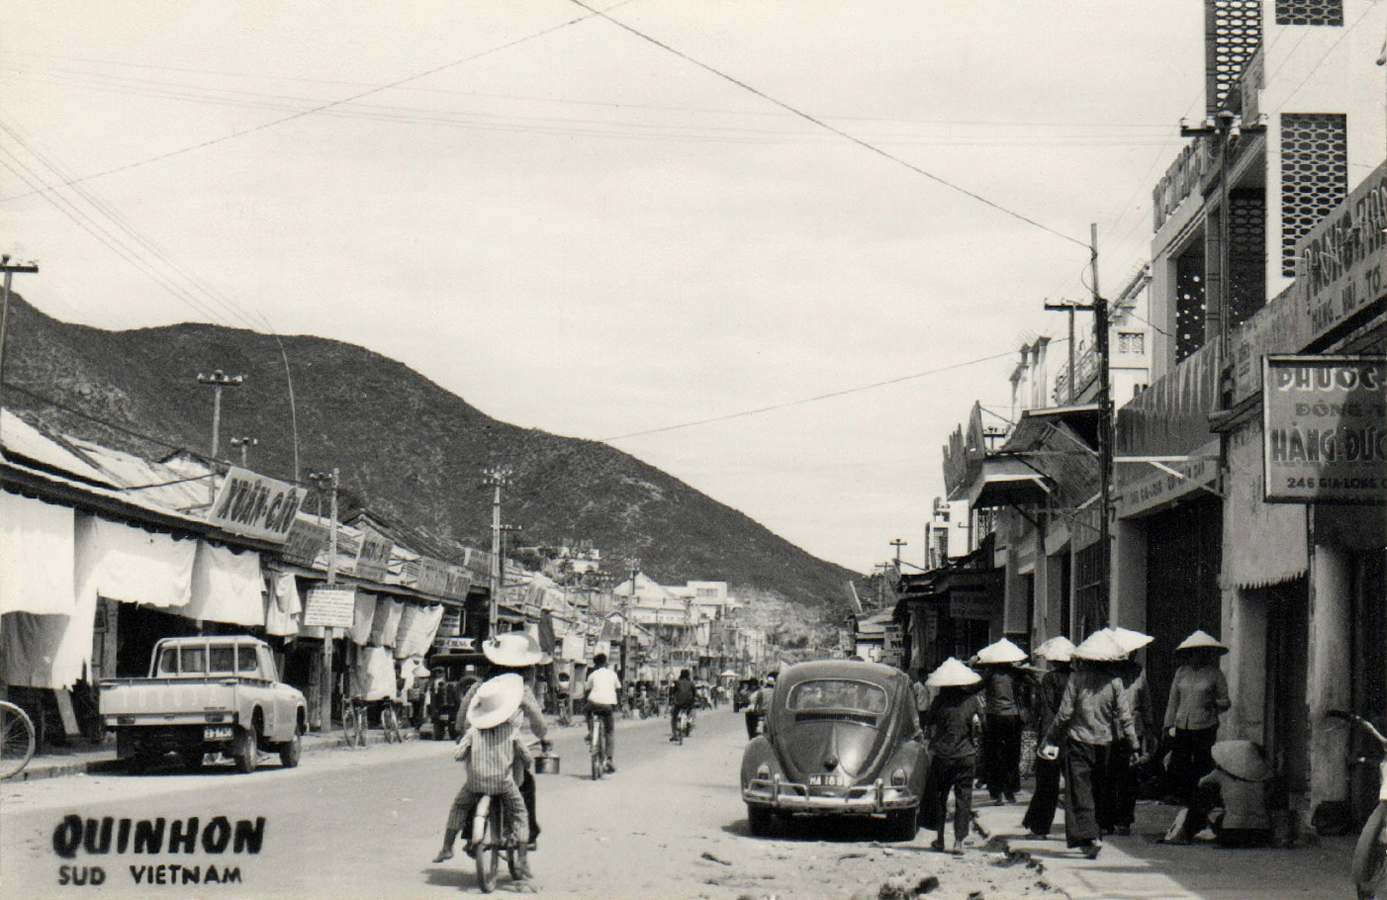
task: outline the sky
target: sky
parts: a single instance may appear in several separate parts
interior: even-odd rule
[[[14,282],[30,303],[61,320],[116,330],[194,321],[346,340],[399,360],[491,416],[524,427],[610,443],[746,514],[814,555],[865,573],[897,552],[918,566],[933,499],[944,494],[940,449],[976,400],[1006,418],[1019,346],[1041,334],[1064,336],[1067,322],[1043,303],[1087,298],[1090,224],[1097,224],[1100,288],[1115,294],[1148,258],[1152,187],[1180,151],[1179,119],[1202,115],[1203,0],[708,0],[389,2],[56,2],[9,3],[0,14],[0,249],[42,268]],[[216,360],[170,360],[192,373],[217,366]]]

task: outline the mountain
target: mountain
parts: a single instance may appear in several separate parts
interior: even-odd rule
[[[427,537],[489,548],[492,493],[482,485],[482,470],[499,465],[515,473],[503,496],[504,520],[523,529],[518,543],[537,546],[581,539],[603,550],[609,571],[625,556],[638,556],[643,572],[666,584],[690,580],[725,580],[735,593],[768,594],[811,607],[841,604],[851,571],[811,556],[752,520],[650,465],[602,443],[565,437],[499,422],[395,360],[354,345],[311,336],[281,337],[219,326],[191,324],[116,332],[59,322],[12,294],[4,365],[6,406],[48,427],[154,457],[182,448],[205,453],[210,437],[212,391],[196,377],[215,368],[247,376],[244,386],[222,390],[221,457],[237,458],[228,441],[239,434],[256,436],[249,467],[275,477],[294,481],[294,435],[296,412],[300,471],[340,469],[344,498]]]

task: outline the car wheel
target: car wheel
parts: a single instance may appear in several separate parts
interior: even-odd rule
[[[294,768],[298,766],[302,750],[301,737],[296,733],[292,740],[282,743],[279,747],[279,754],[281,763],[284,768]]]
[[[916,837],[918,830],[918,808],[913,808],[888,813],[886,819],[887,840],[895,842],[910,841]]]
[[[747,810],[748,827],[751,834],[757,837],[763,837],[770,836],[773,830],[774,816],[774,811],[765,807],[748,805]]]

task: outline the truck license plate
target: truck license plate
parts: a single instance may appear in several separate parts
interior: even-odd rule
[[[812,786],[824,786],[841,787],[846,785],[846,780],[844,776],[836,774],[823,774],[819,775],[811,775],[808,783]]]
[[[231,740],[233,736],[233,728],[230,726],[207,726],[204,730],[204,741],[220,741]]]

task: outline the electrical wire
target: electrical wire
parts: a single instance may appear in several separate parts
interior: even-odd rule
[[[4,390],[22,395],[43,404],[113,430],[129,437],[136,438],[173,451],[180,451],[203,463],[210,465],[215,461],[180,444],[176,444],[104,419],[5,380]]]
[[[569,0],[573,4],[634,35],[702,69],[811,123],[950,189],[976,200],[1000,212],[1076,245],[1087,248],[1087,243],[1061,232],[915,165],[802,110],[776,98],[637,29],[611,16],[605,11],[595,11],[582,0]]]

